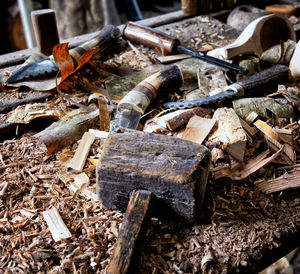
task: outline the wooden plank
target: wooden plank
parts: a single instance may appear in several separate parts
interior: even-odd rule
[[[72,236],[70,232],[61,217],[58,211],[54,206],[53,208],[49,210],[43,211],[43,216],[48,226],[52,236],[55,242],[59,241],[62,239],[66,239],[72,237]]]
[[[89,132],[85,132],[76,151],[74,156],[71,161],[71,162],[68,167],[68,168],[78,172],[80,172],[82,171],[88,155],[90,148],[93,143],[95,139],[95,135],[94,134]]]

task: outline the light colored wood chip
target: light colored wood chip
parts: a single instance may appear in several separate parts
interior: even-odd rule
[[[164,63],[168,63],[177,61],[189,58],[191,58],[191,56],[184,54],[179,54],[175,55],[161,56],[160,56],[156,58],[158,61],[164,64]]]
[[[105,139],[108,137],[109,133],[110,132],[105,131],[102,131],[94,129],[89,129],[89,131],[87,132],[94,134],[95,136],[95,138]]]
[[[258,117],[258,114],[255,112],[250,112],[245,119],[245,120],[249,125],[253,123]]]
[[[199,144],[202,144],[214,126],[216,122],[216,120],[212,119],[208,119],[197,116],[193,116],[189,121],[185,130],[182,136],[182,139],[192,141]]]
[[[54,206],[53,208],[49,210],[43,211],[43,216],[48,226],[52,236],[55,242],[59,241],[62,239],[66,239],[72,237],[72,236],[70,232],[61,217],[58,211]]]
[[[68,167],[69,168],[75,170],[73,171],[81,172],[83,168],[87,158],[90,148],[94,141],[95,137],[95,135],[94,134],[89,132],[85,132],[76,151],[74,156],[71,161],[71,162]]]

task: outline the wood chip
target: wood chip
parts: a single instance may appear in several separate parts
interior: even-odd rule
[[[43,216],[48,226],[52,236],[55,242],[59,241],[62,239],[66,239],[72,237],[72,236],[70,232],[61,217],[58,211],[54,206],[53,208],[49,210],[43,211]]]
[[[95,139],[95,135],[94,134],[89,132],[85,132],[76,151],[74,156],[71,161],[71,162],[68,167],[69,168],[74,170],[75,171],[80,172],[82,171],[88,155],[91,146]]]

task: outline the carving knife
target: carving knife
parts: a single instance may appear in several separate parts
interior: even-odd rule
[[[75,68],[79,62],[81,56],[87,51],[97,46],[97,54],[103,55],[112,48],[111,47],[120,37],[121,33],[118,27],[110,25],[103,28],[97,36],[92,39],[69,51],[69,55],[70,54],[74,62]],[[56,74],[59,70],[52,55],[49,58],[28,64],[19,68],[7,78],[6,82],[8,84],[26,80],[29,80]]]
[[[278,64],[251,76],[243,80],[228,86],[225,90],[215,95],[190,101],[172,102],[166,102],[163,106],[168,109],[183,109],[196,107],[207,104],[213,103],[234,97],[235,96],[242,96],[247,95],[254,96],[256,95],[261,96],[266,91],[272,92],[276,89],[279,84],[286,84],[289,79],[289,68],[284,65]]]
[[[123,31],[123,36],[128,39],[132,41],[146,46],[160,49],[163,55],[174,53],[183,53],[188,55],[194,57],[198,58],[204,61],[218,66],[227,69],[233,70],[242,73],[247,70],[244,68],[230,63],[205,54],[201,52],[191,49],[185,47],[181,45],[179,40],[158,30],[154,29],[131,22],[126,24],[126,25]]]

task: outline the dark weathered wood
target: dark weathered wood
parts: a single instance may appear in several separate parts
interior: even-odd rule
[[[83,115],[78,116],[68,121],[64,120],[59,121],[54,123],[50,126],[44,130],[36,134],[35,137],[39,137],[45,144],[47,148],[49,154],[53,153],[67,146],[72,144],[81,138],[84,133],[95,123],[96,123],[98,119],[98,115],[99,111],[97,110],[90,113]]]
[[[107,274],[127,273],[131,273],[135,266],[138,262],[138,256],[141,251],[141,249],[148,225],[150,219],[151,209],[152,194],[150,191],[142,190],[136,190],[131,194],[130,199],[118,237],[116,244],[115,244],[113,256],[111,260],[107,269]]]
[[[42,101],[52,96],[52,93],[48,92],[18,92],[18,96],[15,95],[15,92],[10,93],[6,93],[2,92],[1,94],[0,92],[0,113],[4,113],[10,111],[10,110],[15,108],[20,105],[25,104],[32,102],[37,102]]]
[[[128,201],[130,192],[135,189],[144,189],[152,191],[157,200],[157,204],[163,204],[159,209],[160,213],[167,212],[172,212],[190,222],[200,217],[201,207],[204,197],[207,178],[209,170],[210,155],[209,150],[205,147],[192,142],[179,139],[175,137],[166,136],[132,130],[121,130],[108,136],[102,155],[99,161],[97,176],[97,192],[103,204],[107,207],[113,209],[118,209],[125,211]]]
[[[59,37],[56,22],[55,14],[54,10],[50,9],[42,9],[40,10],[32,11],[31,16],[32,21],[34,29],[36,41],[37,41],[37,45],[39,52],[40,52],[48,56],[52,54],[52,50],[53,46],[59,44]]]

